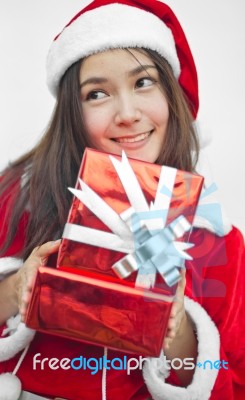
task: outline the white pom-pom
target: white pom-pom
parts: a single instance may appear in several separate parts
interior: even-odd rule
[[[0,389],[1,387],[0,394],[0,400],[16,400],[20,397],[21,391],[21,383],[17,376],[14,375],[10,373],[0,374]]]

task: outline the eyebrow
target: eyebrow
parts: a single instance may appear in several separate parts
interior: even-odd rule
[[[135,76],[139,74],[144,71],[147,71],[149,69],[156,69],[156,66],[152,64],[140,64],[139,66],[135,68],[130,71],[129,71],[128,75],[132,77],[133,76]]]
[[[80,84],[80,88],[84,87],[86,85],[91,84],[95,84],[106,83],[108,80],[106,78],[100,77],[92,77],[90,78],[89,78],[81,83]]]
[[[128,72],[128,76],[131,77],[136,76],[142,72],[151,69],[156,69],[156,66],[151,64],[147,65],[140,65],[133,69]],[[91,77],[80,83],[80,88],[84,87],[85,85],[92,84],[99,84],[108,82],[108,79],[104,77],[99,77]]]

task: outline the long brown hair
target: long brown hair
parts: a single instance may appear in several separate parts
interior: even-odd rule
[[[0,251],[2,255],[14,240],[20,220],[28,207],[29,216],[26,228],[25,247],[17,254],[25,259],[36,246],[51,240],[61,237],[68,213],[72,197],[67,187],[75,184],[78,171],[85,147],[90,146],[89,137],[84,125],[81,107],[79,83],[79,74],[82,61],[78,61],[67,70],[60,83],[57,101],[50,123],[44,136],[35,148],[11,164],[5,169],[0,186],[0,208],[8,201],[6,216],[2,229],[7,229],[7,235],[4,245]],[[173,74],[168,62],[161,57],[154,51],[141,49],[148,54],[158,69],[161,85],[169,105],[169,118],[168,127],[163,147],[156,163],[160,165],[164,164],[188,171],[193,171],[198,155],[198,141],[193,127],[190,106]],[[194,153],[196,158],[192,159]]]

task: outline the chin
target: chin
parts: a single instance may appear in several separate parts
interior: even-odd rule
[[[132,158],[137,160],[151,163],[155,163],[156,158],[155,158],[153,154],[152,155],[150,154],[135,153],[127,151],[125,151],[125,152],[129,158]]]

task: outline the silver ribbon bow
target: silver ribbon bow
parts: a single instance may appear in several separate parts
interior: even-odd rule
[[[135,251],[126,256],[114,264],[112,268],[118,277],[125,279],[134,272],[138,270],[137,281],[136,279],[137,286],[153,286],[155,281],[156,271],[158,271],[168,285],[172,286],[179,281],[180,275],[178,268],[184,268],[184,259],[192,259],[184,250],[192,247],[192,244],[181,242],[177,242],[176,239],[181,238],[186,232],[190,230],[191,226],[184,216],[177,217],[173,222],[163,229],[159,230],[148,230],[145,225],[141,225],[137,215],[132,208],[126,211],[129,217],[131,213],[131,230],[135,239]],[[129,224],[128,220],[124,221]]]

